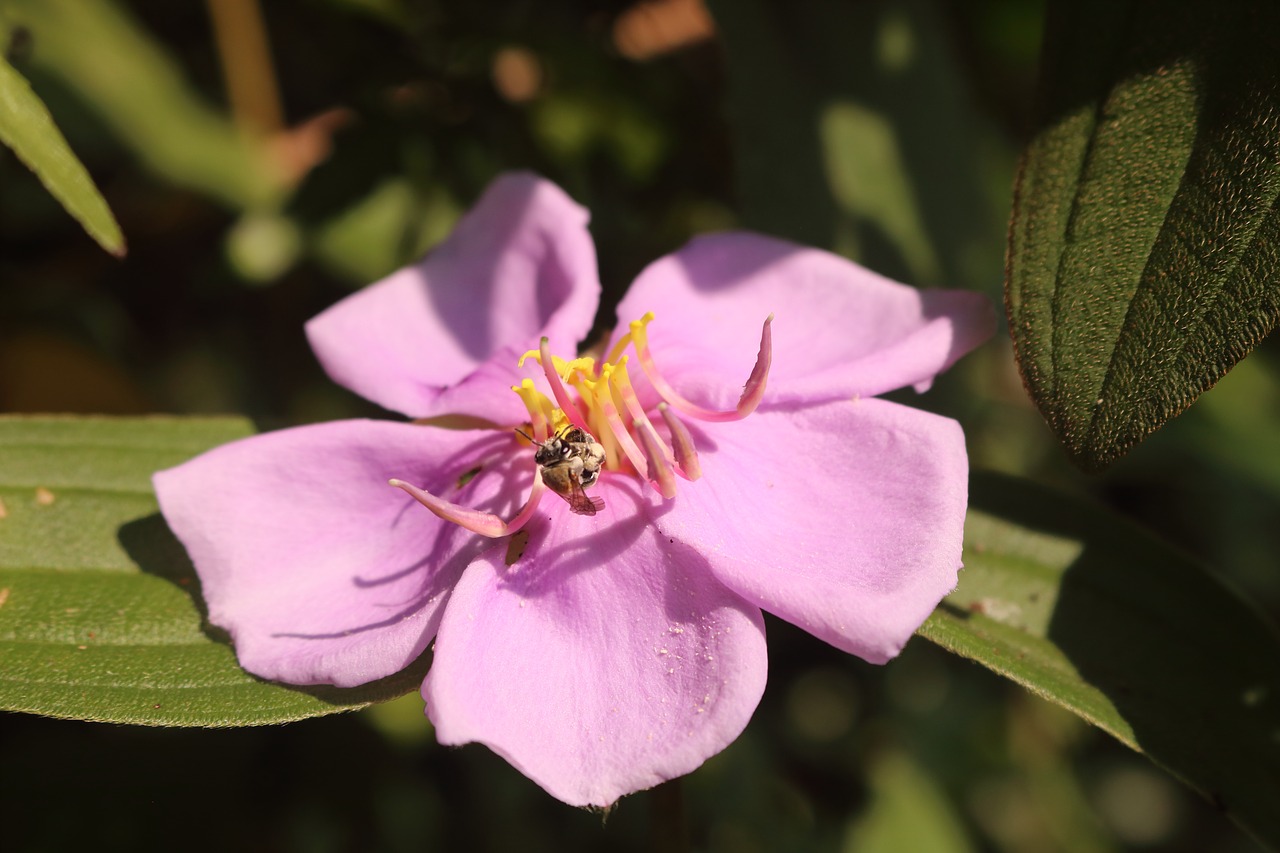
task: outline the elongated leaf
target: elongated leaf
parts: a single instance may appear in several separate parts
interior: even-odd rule
[[[1011,227],[1007,300],[1020,369],[1031,395],[1076,462],[1087,470],[1106,466],[1187,406],[1254,347],[1280,320],[1280,207],[1280,53],[1274,46],[1280,27],[1280,4],[1235,0],[1213,4],[1183,0],[1075,0],[1051,4],[1041,82],[1039,131],[1023,156]]]
[[[42,102],[22,76],[0,54],[0,141],[12,149],[21,161],[35,173],[45,187],[82,226],[89,235],[111,254],[122,257],[125,253],[125,242],[117,222],[83,166],[71,150]]]
[[[192,188],[237,209],[273,206],[284,194],[284,181],[264,145],[237,130],[229,119],[207,102],[187,83],[177,62],[122,7],[108,0],[5,0],[0,28],[6,23],[27,28],[33,41],[33,62],[80,94],[108,127],[153,171],[179,186]]]
[[[421,667],[358,689],[292,688],[260,681],[240,669],[226,640],[203,630],[198,582],[183,550],[158,513],[149,478],[155,470],[177,464],[206,449],[252,432],[247,423],[233,419],[110,419],[0,418],[0,708],[66,718],[156,725],[233,726],[280,722],[346,710],[407,693],[423,679]]]
[[[1201,790],[1246,828],[1274,847],[1280,842],[1280,673],[1280,636],[1260,615],[1202,568],[1139,530],[1094,509],[1015,480],[988,475],[974,477],[961,583],[919,633],[951,651],[972,659],[1071,710]]]

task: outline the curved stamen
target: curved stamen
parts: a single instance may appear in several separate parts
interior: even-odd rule
[[[770,313],[763,323],[761,338],[756,361],[746,383],[736,408],[740,417],[744,418],[754,412],[763,398],[766,388],[769,371],[771,367],[772,351],[771,326],[775,314]]]
[[[606,454],[605,468],[609,470],[618,470],[621,466],[617,441],[602,440],[612,432],[611,428],[606,421],[599,407],[589,409],[590,415],[591,429],[587,431],[592,435],[600,439]]]
[[[616,405],[620,412],[624,410],[633,422],[640,421],[647,424],[651,423],[630,381],[626,366],[627,358],[623,357],[615,364],[609,365],[609,387]],[[675,458],[671,449],[655,430],[654,436],[666,460],[670,463],[674,462]]]
[[[642,475],[647,468],[646,457],[629,433],[620,417],[619,413],[606,391],[597,395],[597,404],[605,419],[613,438],[630,461],[635,470]]]
[[[539,356],[539,361],[548,382],[558,405],[572,424],[584,430],[588,430],[588,423],[586,419],[575,405],[555,367],[554,361],[549,352],[549,339],[545,336],[540,339]]]
[[[663,454],[658,441],[658,437],[650,422],[637,420],[632,423],[643,445],[648,462],[647,475],[664,499],[672,499],[676,493],[676,481],[670,464]]]
[[[744,419],[756,409],[764,395],[772,355],[771,326],[774,315],[770,314],[764,322],[757,359],[739,400],[734,410],[720,411],[707,409],[688,400],[681,395],[663,378],[654,362],[649,348],[645,326],[652,318],[653,314],[646,314],[644,319],[630,323],[633,342],[644,373],[659,395],[672,406],[690,416],[700,420],[715,422],[724,422]]]
[[[629,331],[621,336],[609,353],[604,363],[617,363],[621,361],[623,354],[632,341],[632,334]],[[652,311],[645,316],[652,318]]]
[[[511,534],[522,528],[533,516],[545,490],[540,473],[535,473],[532,489],[524,507],[508,522],[493,514],[467,508],[439,498],[407,482],[396,479],[389,480],[389,485],[402,489],[434,514],[443,520],[456,524],[470,531],[489,538],[500,538]]]
[[[671,434],[676,463],[680,472],[690,481],[699,479],[701,475],[700,463],[693,440],[686,426],[674,414],[667,403],[663,402],[658,404],[657,408],[664,420]]]

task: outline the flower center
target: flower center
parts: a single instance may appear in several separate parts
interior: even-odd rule
[[[489,538],[513,534],[531,518],[545,487],[566,499],[574,513],[593,516],[603,505],[602,499],[586,497],[585,489],[594,483],[601,469],[638,475],[666,499],[675,497],[677,476],[696,481],[701,474],[694,440],[676,412],[697,420],[719,422],[743,419],[754,411],[764,394],[771,358],[771,314],[764,322],[757,360],[734,410],[709,410],[684,398],[666,381],[653,359],[646,328],[655,316],[650,312],[630,326],[601,363],[588,356],[566,360],[549,353],[548,338],[519,358],[518,367],[533,358],[542,368],[553,397],[540,393],[530,378],[513,388],[527,408],[532,436],[524,435],[539,447],[534,455],[539,467],[526,506],[510,521],[451,503],[398,479],[390,484],[403,489],[438,516]],[[660,401],[654,408],[666,426],[668,439],[662,438],[642,404],[628,373],[629,348]]]

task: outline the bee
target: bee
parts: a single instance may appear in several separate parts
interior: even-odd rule
[[[584,490],[596,482],[605,460],[605,449],[589,433],[578,427],[569,425],[562,428],[552,437],[541,443],[520,432],[538,447],[534,457],[544,484],[568,503],[572,513],[593,516],[605,506],[602,498],[588,496]]]

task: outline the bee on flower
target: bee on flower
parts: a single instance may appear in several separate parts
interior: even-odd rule
[[[421,261],[339,302],[307,324],[310,343],[332,379],[413,421],[352,420],[280,430],[223,446],[154,477],[161,509],[198,569],[210,621],[231,633],[241,665],[260,677],[298,684],[356,685],[394,674],[435,644],[422,694],[441,743],[483,742],[561,801],[596,807],[690,771],[730,744],[745,727],[765,688],[764,609],[849,653],[879,664],[892,658],[957,580],[968,475],[963,434],[955,421],[875,397],[906,385],[919,389],[992,334],[992,307],[977,293],[915,290],[830,254],[757,234],[737,232],[703,236],[644,270],[617,307],[621,324],[596,356],[578,355],[601,294],[586,212],[554,185],[526,172],[499,176],[446,241]]]

